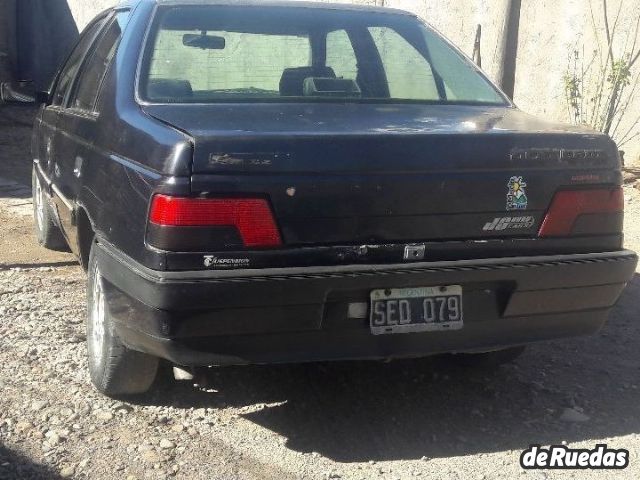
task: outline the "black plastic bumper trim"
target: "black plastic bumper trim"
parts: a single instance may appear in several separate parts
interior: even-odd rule
[[[392,265],[325,267],[230,271],[162,272],[148,269],[122,255],[103,242],[98,248],[98,260],[106,282],[109,307],[117,326],[118,334],[130,348],[156,355],[182,365],[199,365],[409,357],[454,351],[486,350],[544,340],[593,333],[601,327],[626,284],[635,274],[637,255],[630,251],[592,254]],[[349,302],[366,302],[371,289],[462,284],[465,292],[465,328],[458,332],[375,337],[370,333],[367,319],[349,319],[347,313]]]
[[[132,297],[151,307],[163,310],[175,311],[316,305],[324,304],[329,296],[335,292],[394,287],[399,288],[417,286],[467,284],[482,282],[512,282],[516,292],[587,287],[601,285],[624,284],[633,276],[637,262],[637,255],[631,251],[546,257],[534,257],[393,265],[369,265],[251,270],[180,272],[164,272],[151,270],[137,263],[105,244],[99,244],[98,257],[103,275],[115,286]]]

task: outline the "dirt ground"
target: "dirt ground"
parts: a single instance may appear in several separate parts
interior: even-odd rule
[[[0,203],[0,479],[44,478],[135,479],[405,479],[637,479],[640,475],[640,322],[640,278],[633,279],[604,330],[595,336],[533,345],[516,363],[491,372],[454,368],[446,357],[388,363],[342,363],[289,366],[210,369],[199,386],[165,380],[159,389],[133,402],[112,401],[97,394],[88,381],[84,344],[85,298],[84,275],[68,254],[49,253],[35,245],[30,217],[11,215]],[[523,471],[519,465],[520,453],[531,444],[564,444],[579,448],[593,448],[600,443],[631,451],[631,464],[625,471]],[[0,177],[29,182],[28,127],[7,127],[4,119],[24,112],[0,112]],[[628,187],[626,242],[640,251],[640,192]]]
[[[31,180],[31,166],[30,149],[31,127],[33,121],[34,109],[27,107],[14,107],[0,106],[0,177],[29,187]],[[73,257],[68,254],[62,254],[38,248],[34,237],[30,218],[18,220],[12,212],[0,208],[0,268],[11,266],[50,265],[73,262]],[[0,197],[15,197],[14,193],[4,194],[0,184]],[[31,201],[28,197],[21,193],[19,198],[23,197],[26,202]]]
[[[67,253],[51,252],[38,246],[33,232],[31,219],[25,218],[18,219],[4,210],[0,209],[0,249],[0,269],[5,269],[19,267],[48,266],[60,266],[75,265],[75,258]]]

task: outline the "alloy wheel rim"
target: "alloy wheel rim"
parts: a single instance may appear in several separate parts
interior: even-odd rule
[[[92,349],[91,351],[94,362],[99,362],[103,355],[105,336],[105,301],[100,272],[97,265],[94,271],[92,289],[93,301],[91,311],[91,331],[90,340]]]
[[[44,222],[44,211],[45,205],[43,196],[44,194],[40,181],[36,177],[36,193],[35,197],[36,207],[36,220],[40,229],[42,229]]]

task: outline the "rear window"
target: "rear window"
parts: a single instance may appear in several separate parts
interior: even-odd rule
[[[185,35],[194,34],[193,30],[168,30],[164,29],[159,31],[148,77],[148,93],[153,97],[154,93],[159,93],[157,85],[165,85],[165,91],[170,91],[170,82],[182,82],[185,87],[187,81],[192,91],[203,97],[222,96],[235,94],[262,95],[273,95],[278,93],[282,74],[286,69],[302,66],[309,66],[311,61],[311,51],[309,38],[304,36],[270,35],[207,30],[207,35],[211,37],[225,38],[225,47],[220,49],[209,49],[185,46],[183,40]]]
[[[322,101],[454,103],[505,105],[505,99],[476,68],[437,34],[413,17],[406,15],[297,7],[169,6],[159,9],[145,53],[139,91],[144,100],[156,103],[195,103],[281,101]]]

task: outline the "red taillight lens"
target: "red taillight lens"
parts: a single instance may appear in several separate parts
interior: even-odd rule
[[[150,212],[150,222],[158,226],[181,227],[236,227],[246,247],[272,247],[282,245],[281,238],[270,207],[267,201],[262,199],[201,199],[174,197],[163,195],[156,195],[153,199]]]
[[[567,236],[571,234],[576,221],[581,215],[612,213],[622,213],[624,209],[624,196],[623,191],[621,187],[613,189],[562,191],[557,193],[539,231],[539,237],[554,237]]]

